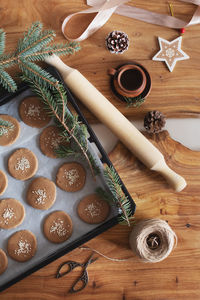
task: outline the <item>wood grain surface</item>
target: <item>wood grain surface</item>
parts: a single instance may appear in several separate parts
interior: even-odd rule
[[[128,259],[124,262],[113,262],[99,256],[98,260],[89,266],[89,285],[81,292],[73,295],[68,293],[70,287],[80,274],[80,270],[74,270],[70,276],[59,279],[54,279],[58,266],[63,262],[69,260],[84,262],[91,252],[86,250],[76,249],[42,269],[0,294],[0,300],[11,300],[16,299],[25,300],[48,299],[55,300],[59,299],[96,300],[106,299],[121,300],[161,300],[165,299],[196,300],[200,299],[200,284],[199,279],[200,269],[199,265],[200,255],[200,240],[199,236],[200,224],[200,203],[199,199],[200,189],[199,182],[200,160],[200,152],[195,152],[188,149],[171,139],[166,131],[153,137],[148,137],[163,153],[169,166],[186,178],[188,185],[185,190],[180,193],[176,193],[168,186],[163,178],[157,173],[149,170],[141,163],[120,143],[116,147],[110,155],[111,159],[137,205],[135,221],[148,218],[159,218],[167,221],[178,236],[178,244],[169,257],[162,262],[154,264],[142,263],[132,252],[129,247],[128,238],[131,229],[126,226],[118,225],[100,235],[85,245],[97,250],[110,257],[115,258]]]
[[[188,183],[187,188],[180,193],[176,193],[169,187],[161,176],[146,169],[122,144],[118,144],[110,155],[111,159],[137,205],[135,220],[156,217],[167,220],[178,236],[178,244],[172,253],[165,261],[155,264],[143,264],[133,254],[128,245],[128,238],[131,228],[118,225],[90,241],[86,245],[114,258],[127,258],[126,262],[112,262],[101,257],[88,267],[90,280],[86,289],[78,294],[72,295],[68,293],[69,288],[81,271],[75,269],[71,276],[55,280],[55,274],[60,263],[70,259],[82,262],[86,260],[90,253],[84,250],[77,249],[59,259],[0,294],[0,300],[30,300],[47,299],[51,300],[64,299],[98,300],[102,299],[125,300],[154,300],[179,299],[196,300],[200,299],[200,269],[199,265],[200,253],[200,240],[199,236],[200,224],[199,178],[200,168],[200,153],[187,149],[180,144],[171,140],[167,132],[149,138],[155,143],[165,156],[167,162],[171,168],[185,177]],[[142,118],[147,111],[157,109],[166,114],[168,118],[176,116],[181,117],[198,116],[200,109],[200,87],[199,83],[200,55],[200,43],[199,26],[189,27],[183,38],[183,50],[190,56],[190,60],[178,62],[174,70],[171,74],[163,63],[150,60],[159,49],[157,35],[169,40],[175,39],[179,33],[175,30],[148,24],[117,15],[113,15],[103,28],[81,44],[82,50],[74,56],[63,58],[64,62],[77,69],[84,75],[119,109],[127,116],[137,119]],[[65,42],[61,33],[61,23],[67,15],[87,8],[83,0],[0,0],[0,10],[1,14],[0,25],[7,33],[7,50],[14,50],[17,40],[25,29],[34,21],[38,20],[42,21],[45,27],[54,29],[57,34],[56,42]],[[153,84],[151,93],[144,104],[139,109],[133,108],[128,108],[112,94],[109,84],[110,79],[107,73],[107,69],[132,60],[136,61],[144,65],[150,72]],[[110,54],[105,47],[105,38],[109,32],[116,29],[124,31],[129,35],[131,43],[128,51],[122,55]],[[136,0],[128,4],[166,14],[170,13],[166,0],[155,1]],[[196,7],[173,0],[175,16],[185,20],[189,20]],[[90,122],[96,122],[95,118],[81,105],[86,116]]]
[[[143,117],[148,110],[159,109],[169,117],[180,117],[197,116],[200,111],[200,86],[199,81],[200,59],[200,46],[199,25],[187,28],[183,38],[182,49],[190,56],[190,60],[178,61],[173,73],[169,72],[164,62],[158,62],[152,61],[152,57],[159,51],[159,47],[157,37],[159,36],[170,41],[176,38],[179,34],[178,30],[171,29],[146,23],[114,14],[102,28],[89,38],[81,43],[82,50],[74,56],[68,57],[63,57],[64,62],[77,69],[93,84],[124,114],[130,118],[138,119]],[[62,22],[67,15],[74,13],[87,8],[84,0],[18,0],[0,0],[0,6],[1,16],[0,25],[7,33],[7,50],[15,48],[17,39],[21,36],[23,31],[34,21],[39,20],[43,22],[45,28],[51,28],[55,30],[57,34],[56,41],[60,42],[64,42],[65,40],[61,32],[61,26]],[[110,86],[110,78],[107,74],[108,68],[115,67],[129,61],[136,61],[146,67],[150,74],[152,79],[152,91],[144,104],[139,108],[127,108],[126,104],[122,103],[112,92]],[[109,32],[115,30],[120,30],[126,32],[130,39],[130,47],[124,54],[120,55],[111,54],[105,47],[105,39]],[[169,14],[169,9],[167,1],[163,0],[156,1],[134,0],[128,4],[147,9],[160,13]],[[174,0],[173,4],[175,16],[188,21],[197,7]],[[89,121],[96,122],[97,120],[81,105],[86,116]]]

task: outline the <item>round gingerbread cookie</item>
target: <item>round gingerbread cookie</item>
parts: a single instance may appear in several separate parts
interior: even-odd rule
[[[43,228],[44,234],[49,241],[56,243],[61,243],[67,240],[72,234],[72,221],[69,215],[63,211],[56,211],[47,216],[47,217],[44,222],[44,224]]]
[[[92,224],[97,224],[102,222],[106,220],[108,216],[110,211],[110,207],[108,203],[102,199],[96,194],[90,194],[82,199],[79,203],[77,209],[78,214],[81,220],[82,220],[87,223]]]
[[[0,129],[0,146],[7,146],[12,144],[16,141],[19,136],[20,132],[20,125],[18,121],[14,118],[8,115],[2,115],[1,113],[0,118],[1,122]]]
[[[41,128],[47,125],[49,122],[51,118],[47,113],[44,108],[44,105],[40,99],[36,97],[29,97],[21,101],[19,108],[19,114],[23,122],[28,125],[32,127]]]
[[[4,273],[7,268],[8,264],[8,260],[6,255],[4,251],[1,249],[0,250],[0,275]]]
[[[64,163],[59,169],[57,173],[56,180],[57,185],[62,189],[69,192],[75,192],[81,190],[85,184],[86,176],[86,172],[82,165],[79,163],[75,162],[72,162],[68,163]]]
[[[5,191],[7,187],[8,183],[7,177],[5,173],[4,172],[0,170],[0,195],[2,195]]]
[[[17,150],[9,157],[8,162],[8,168],[10,175],[17,179],[22,180],[26,180],[34,176],[38,168],[38,162],[37,158],[34,153],[30,150],[25,148],[22,148]]]
[[[7,246],[7,250],[10,257],[15,260],[19,262],[25,262],[29,260],[35,255],[37,248],[37,241],[35,235],[31,232],[27,230],[23,230],[16,232],[9,238]]]
[[[70,144],[65,141],[65,139],[59,134],[61,134],[61,130],[55,126],[51,125],[53,126],[49,126],[43,130],[40,136],[40,148],[44,155],[45,155],[51,158],[57,158],[55,150],[56,151],[59,147],[61,145],[65,145]]]
[[[15,228],[23,222],[25,215],[25,211],[24,207],[18,200],[11,198],[6,198],[8,199],[4,199],[0,200],[0,228],[5,229]]]
[[[34,208],[41,209],[45,210],[50,208],[54,203],[56,198],[56,187],[54,183],[55,182],[53,182],[47,178],[43,177],[39,177],[39,178],[34,179],[29,186],[26,197],[29,204]]]

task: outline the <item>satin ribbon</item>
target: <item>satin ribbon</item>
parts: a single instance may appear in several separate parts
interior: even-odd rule
[[[197,5],[198,6],[190,21],[186,22],[182,20],[168,15],[156,13],[143,9],[128,5],[123,4],[128,1],[124,0],[87,0],[87,4],[92,7],[85,10],[68,16],[64,21],[62,25],[62,31],[67,39],[77,41],[81,41],[87,38],[103,26],[108,20],[114,12],[120,15],[136,19],[141,21],[171,28],[178,28],[176,29],[187,27],[193,25],[200,24],[200,0],[178,0],[180,1]],[[75,16],[79,14],[87,14],[89,13],[96,13],[96,15],[92,21],[84,31],[79,37],[73,39],[67,36],[65,30],[68,25],[69,20]],[[81,26],[81,24],[77,24],[77,26]]]

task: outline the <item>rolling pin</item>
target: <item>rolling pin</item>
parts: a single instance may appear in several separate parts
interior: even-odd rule
[[[161,152],[121,113],[117,108],[113,105],[77,70],[70,67],[63,63],[61,59],[55,55],[53,55],[45,59],[47,63],[55,67],[59,71],[63,78],[63,79],[71,91],[98,119],[110,129],[139,160],[151,170],[159,172],[177,192],[182,191],[186,185],[185,179],[168,167]]]

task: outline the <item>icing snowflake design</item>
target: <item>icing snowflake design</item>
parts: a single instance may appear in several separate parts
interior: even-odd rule
[[[160,50],[152,59],[152,60],[157,61],[164,61],[171,72],[172,72],[175,66],[177,61],[189,59],[189,57],[186,53],[182,51],[181,46],[182,41],[182,37],[181,36],[170,42],[162,38],[158,37],[159,44],[160,46]]]
[[[35,203],[41,205],[45,204],[45,201],[47,197],[46,192],[45,190],[39,189],[35,191],[32,191],[33,194],[36,194],[37,197],[35,202],[37,202]]]
[[[23,172],[30,168],[30,164],[29,160],[24,157],[20,158],[22,159],[18,158],[17,159],[17,164],[15,166],[15,170],[19,171],[20,170]]]
[[[40,108],[41,107],[30,104],[28,108],[28,110],[27,115],[32,117],[36,116],[40,116]]]

